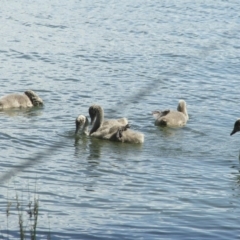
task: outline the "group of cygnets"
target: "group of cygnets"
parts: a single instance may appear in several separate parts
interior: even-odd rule
[[[95,138],[104,139],[112,141],[134,143],[144,143],[144,134],[131,130],[127,118],[125,118],[106,120],[104,118],[104,112],[103,108],[99,105],[95,105],[89,106],[89,114],[91,122],[92,127],[90,131],[88,130],[89,122],[87,117],[83,115],[79,115],[75,120],[76,126],[75,135],[79,134],[80,130],[84,134],[88,135]],[[184,100],[180,100],[178,104],[177,110],[152,111],[152,113],[155,119],[155,125],[166,127],[184,127],[189,119],[186,103]],[[4,110],[12,108],[26,108],[38,106],[43,106],[43,101],[35,92],[31,90],[27,90],[23,94],[15,93],[6,95],[0,98],[0,110]],[[235,123],[232,131],[230,135],[232,135],[240,130],[240,118]]]

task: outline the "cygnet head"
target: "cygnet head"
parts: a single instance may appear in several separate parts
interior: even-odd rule
[[[187,111],[187,106],[185,101],[183,100],[179,100],[178,106],[177,109],[178,111],[183,113],[183,115],[184,113],[188,120],[189,118]]]
[[[102,118],[104,113],[102,107],[99,105],[95,105],[95,104],[89,107],[89,115],[91,119],[91,124],[93,123],[97,115],[97,114],[101,114],[100,118],[101,116]]]
[[[236,133],[236,132],[240,131],[240,119],[239,119],[235,122],[234,127],[231,133],[229,134],[232,135]]]
[[[43,105],[43,101],[35,92],[31,90],[27,90],[26,92],[25,90],[25,93],[31,101],[34,107],[35,106],[41,106]]]
[[[75,121],[76,125],[75,135],[76,134],[77,134],[82,127],[83,131],[85,131],[88,125],[88,118],[83,115],[79,115],[76,119]]]
[[[183,100],[179,100],[178,106],[177,109],[178,111],[183,112],[186,108],[186,102]]]

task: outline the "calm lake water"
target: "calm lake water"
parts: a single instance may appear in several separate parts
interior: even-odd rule
[[[38,239],[47,239],[49,232],[52,239],[240,239],[240,169],[239,165],[240,133],[229,137],[235,120],[240,117],[240,30],[240,0],[159,1],[127,0],[63,1],[13,1],[1,1],[0,28],[1,35],[0,42],[0,95],[32,89],[46,102],[44,108],[21,111],[15,110],[0,113],[1,128],[0,135],[1,154],[0,169],[0,239],[19,239],[18,215],[22,214],[27,231],[31,225],[27,211],[29,202],[39,197]],[[82,136],[78,139],[74,138],[75,118],[80,114],[88,115],[88,106],[96,102],[104,108],[106,118],[128,117],[133,129],[145,133],[145,142],[141,145],[115,143]],[[151,110],[176,109],[179,99],[186,99],[190,119],[186,127],[179,129],[163,129],[154,125]],[[20,213],[16,207],[17,197],[20,204]],[[10,215],[6,216],[8,202]],[[25,168],[19,169],[19,164]]]

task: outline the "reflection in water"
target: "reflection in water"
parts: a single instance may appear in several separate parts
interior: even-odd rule
[[[115,142],[94,138],[84,135],[78,135],[75,139],[75,157],[77,157],[80,167],[79,169],[82,174],[84,174],[84,180],[83,182],[84,190],[90,192],[98,192],[103,180],[107,177],[117,174],[116,168],[118,168],[116,162],[120,162],[120,166],[125,166],[125,163],[129,161],[131,163],[133,159],[137,158],[137,162],[141,160],[136,157],[142,154],[142,144],[134,144]],[[106,182],[103,184],[107,184]]]
[[[99,159],[101,156],[102,141],[99,141],[99,139],[92,138],[90,143],[89,146],[89,155],[87,159],[89,163],[94,164],[99,163],[95,161],[97,160],[95,159]]]
[[[75,156],[81,158],[86,155],[87,155],[87,159],[89,163],[94,164],[99,164],[99,160],[102,156],[102,148],[104,148],[104,152],[108,155],[113,153],[122,158],[123,156],[126,157],[130,152],[130,154],[137,151],[141,150],[143,146],[143,144],[136,144],[126,143],[116,142],[105,140],[94,138],[92,138],[88,136],[82,135],[80,135],[75,138]]]
[[[83,171],[85,175],[84,182],[84,188],[85,190],[90,192],[94,192],[98,184],[98,182],[100,175],[97,171],[97,167],[98,167],[100,163],[101,149],[101,144],[97,144],[101,141],[94,141],[97,139],[91,139],[87,136],[83,134],[84,135],[79,135],[75,136],[75,152],[74,156],[81,160],[81,171]]]
[[[99,141],[99,139],[95,139],[95,138],[90,139],[89,136],[83,135],[77,135],[75,138],[75,145],[74,143],[75,149],[75,156],[81,157],[81,159],[83,155],[86,155],[86,151],[89,150],[88,157],[86,158],[90,161],[88,162],[92,162],[92,160],[95,160],[101,157],[101,151],[102,141]]]
[[[84,155],[85,157],[88,147],[88,140],[89,142],[88,136],[82,135],[77,135],[76,137],[74,133],[75,143],[74,141],[75,152],[74,156],[79,158],[83,158]]]
[[[40,116],[42,113],[43,107],[35,107],[31,108],[21,108],[9,109],[5,109],[0,111],[0,115],[5,115],[9,117],[14,117],[21,116],[28,117],[32,118],[30,117]]]
[[[233,192],[234,190],[233,195],[238,197],[239,199],[240,193],[240,170],[239,170],[236,172],[232,173],[234,181],[233,183],[235,185],[233,186],[232,187]],[[232,168],[239,168],[239,166],[232,166]]]
[[[170,137],[171,135],[171,137],[176,135],[177,134],[179,130],[182,130],[178,128],[174,128],[164,127],[158,126],[158,127],[162,133],[165,137]]]

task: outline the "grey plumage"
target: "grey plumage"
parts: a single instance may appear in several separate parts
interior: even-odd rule
[[[79,115],[76,119],[75,121],[76,127],[75,134],[78,134],[81,129],[81,132],[85,134],[85,135],[89,135],[88,127],[89,123],[88,119],[87,117],[83,115]]]
[[[180,100],[178,105],[177,110],[172,110],[156,111],[152,112],[152,113],[156,120],[155,121],[155,125],[170,127],[180,127],[185,126],[189,118],[187,110],[186,103],[184,100]]]
[[[43,101],[42,100],[35,92],[31,90],[27,90],[24,94],[16,93],[9,94],[4,96],[0,98],[0,110],[8,109],[13,108],[27,108],[35,106],[39,106],[43,105]]]
[[[113,119],[105,121],[104,120],[104,112],[101,106],[97,105],[92,105],[89,109],[89,113],[91,120],[91,122],[93,125],[89,133],[90,136],[102,139],[121,142],[136,143],[143,143],[144,141],[144,135],[141,133],[133,131],[129,129],[130,126],[126,118],[117,119]]]

